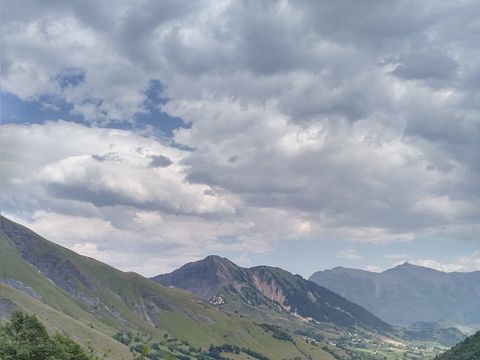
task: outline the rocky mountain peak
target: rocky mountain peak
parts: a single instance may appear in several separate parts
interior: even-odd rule
[[[232,281],[236,273],[241,273],[241,268],[237,266],[227,259],[215,255],[211,255],[198,261],[188,263],[176,270],[168,274],[159,275],[152,278],[155,281],[165,286],[172,286],[187,290],[202,298],[209,299],[215,296],[220,290],[226,284]]]
[[[159,275],[152,279],[166,286],[175,286],[195,294],[207,300],[212,304],[226,306],[230,311],[249,307],[249,311],[271,311],[292,314],[307,321],[329,322],[342,326],[352,326],[357,324],[376,329],[389,330],[390,326],[358,306],[325,288],[282,269],[269,266],[257,266],[250,268],[242,268],[228,260],[217,256],[210,256],[202,260],[187,264],[169,274]]]

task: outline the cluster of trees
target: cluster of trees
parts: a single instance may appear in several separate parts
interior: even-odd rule
[[[108,360],[110,354],[97,355],[92,345],[84,348],[67,336],[59,334],[49,335],[45,327],[36,316],[16,311],[12,316],[10,321],[0,326],[0,360]],[[238,354],[242,352],[257,360],[270,360],[265,356],[248,348],[227,344],[217,346],[211,345],[207,351],[192,346],[187,342],[165,336],[164,341],[151,343],[149,347],[140,343],[144,340],[142,335],[129,332],[119,332],[113,337],[123,343],[130,346],[133,354],[133,360],[158,360],[163,359],[172,360],[176,359],[183,360],[189,360],[193,358],[201,360],[228,360],[220,354],[225,353]],[[270,332],[278,329],[269,329]],[[165,349],[162,345],[167,345]]]
[[[11,320],[0,326],[0,360],[108,360],[108,353],[101,355],[97,355],[91,344],[85,349],[66,335],[57,334],[50,336],[45,327],[38,319],[35,315],[31,315],[20,312],[16,312],[11,315]],[[145,360],[149,350],[145,347],[141,352],[133,355],[133,360]]]
[[[265,323],[263,323],[259,325],[266,331],[272,332],[273,339],[274,338],[283,341],[287,341],[294,342],[294,341],[291,335],[284,331],[278,326]]]
[[[194,347],[189,345],[188,341],[182,340],[172,337],[165,333],[162,340],[154,340],[152,336],[130,331],[123,332],[119,330],[113,337],[113,338],[129,347],[132,353],[137,352],[141,353],[145,345],[148,347],[148,354],[146,354],[146,358],[150,360],[176,359],[181,360],[191,360],[191,358],[198,358],[198,356],[203,350],[199,347]]]
[[[237,346],[229,344],[222,344],[224,345],[217,346],[211,345],[206,355],[211,359],[220,360],[228,360],[230,359],[221,355],[223,352],[227,353],[238,354],[242,352],[248,355],[254,359],[261,360],[269,360],[269,358],[263,355],[248,348],[243,347],[241,348]]]
[[[50,336],[41,322],[33,315],[17,312],[12,315],[11,321],[0,327],[0,360],[69,360],[73,359],[78,360],[99,360],[100,358],[94,355],[91,348],[86,351],[78,344],[68,337],[63,335],[57,334]]]
[[[250,349],[229,344],[217,345],[210,345],[207,351],[199,347],[192,346],[186,341],[172,337],[165,333],[162,340],[156,341],[150,336],[139,333],[134,333],[130,331],[123,332],[119,331],[113,337],[117,340],[130,347],[132,352],[141,350],[145,343],[148,345],[149,351],[146,355],[146,359],[153,360],[168,359],[189,360],[193,359],[200,360],[230,360],[227,354],[239,354],[242,352],[257,360],[269,360],[267,357]]]

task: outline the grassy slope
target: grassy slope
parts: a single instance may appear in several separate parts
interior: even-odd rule
[[[130,352],[128,348],[115,340],[107,332],[113,332],[113,329],[108,329],[100,323],[96,322],[87,322],[83,319],[78,320],[67,315],[41,302],[22,292],[0,283],[0,298],[8,300],[15,304],[17,310],[33,313],[44,323],[50,333],[58,332],[67,334],[77,342],[85,345],[88,341],[92,341],[94,347],[99,353],[103,353],[109,350],[118,357],[130,358]]]
[[[276,359],[301,357],[305,358],[310,357],[321,360],[330,360],[334,359],[331,355],[325,352],[320,348],[304,344],[297,336],[295,345],[289,342],[280,341],[276,340],[248,319],[234,319],[230,322],[224,321],[222,313],[212,317],[216,323],[212,330],[216,335],[218,341],[192,327],[191,320],[186,318],[182,319],[171,317],[166,312],[165,317],[165,326],[174,337],[188,340],[193,344],[207,348],[212,343],[231,343],[250,348]],[[89,322],[82,319],[75,319],[41,302],[22,292],[0,283],[0,298],[9,300],[16,305],[16,309],[36,314],[51,333],[57,332],[69,334],[75,341],[85,345],[91,340],[99,354],[111,349],[111,355],[114,359],[131,358],[128,348],[115,340],[110,336],[117,330],[107,327],[99,321]],[[161,339],[163,337],[159,335],[153,338]],[[244,354],[245,359],[250,358]]]
[[[84,344],[88,339],[92,339],[100,349],[111,348],[117,357],[125,353],[125,348],[112,345],[110,337],[117,329],[141,331],[160,339],[165,331],[179,338],[187,340],[193,344],[206,347],[211,343],[216,344],[230,343],[240,346],[247,347],[276,359],[299,356],[304,357],[303,352],[319,359],[331,359],[330,355],[318,348],[313,350],[300,348],[289,342],[276,340],[248,318],[225,313],[204,303],[198,303],[198,299],[183,291],[166,288],[136,274],[122,272],[90,258],[84,257],[39,237],[35,234],[31,233],[39,242],[29,250],[29,256],[40,258],[47,254],[68,260],[85,277],[94,285],[95,292],[79,283],[78,288],[85,294],[99,297],[102,303],[120,315],[126,321],[121,321],[109,311],[101,309],[94,316],[91,309],[54,284],[26,261],[22,257],[12,241],[0,232],[0,278],[17,280],[30,287],[43,298],[41,302],[26,294],[4,285],[0,288],[0,296],[13,302],[21,309],[36,313],[46,322],[48,328],[53,331],[67,332]],[[139,315],[147,305],[146,301],[152,296],[161,300],[167,309],[156,310],[158,326],[154,326]]]

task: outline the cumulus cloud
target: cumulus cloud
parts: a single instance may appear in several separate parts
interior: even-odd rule
[[[74,216],[105,221],[126,231],[138,231],[134,222],[140,212],[161,222],[163,228],[177,234],[183,244],[207,244],[214,249],[269,249],[275,240],[305,238],[324,241],[334,239],[377,242],[410,241],[422,236],[436,238],[479,239],[480,169],[477,157],[480,134],[479,75],[477,36],[480,7],[476,1],[448,2],[403,0],[394,4],[368,1],[275,1],[262,3],[230,1],[144,1],[140,3],[97,1],[37,4],[26,0],[8,4],[2,30],[5,35],[2,58],[2,90],[29,102],[47,95],[70,103],[72,115],[82,116],[89,127],[64,123],[2,127],[2,185],[9,189],[0,198],[6,211],[24,213],[27,218],[47,210],[56,216]],[[152,118],[147,129],[135,129],[137,115],[150,113],[148,88],[153,80],[164,84],[162,95],[166,100],[154,106],[190,125],[174,131],[171,143],[157,140],[149,132],[160,120]],[[99,128],[129,123],[133,131]],[[75,246],[93,252],[102,248],[77,242]],[[238,240],[221,243],[227,235]],[[180,235],[171,225],[183,227]]]
[[[7,125],[2,128],[1,137],[2,144],[7,145],[2,150],[3,175],[6,183],[19,188],[37,187],[46,195],[54,199],[65,199],[88,203],[98,207],[122,205],[159,209],[173,213],[196,214],[233,213],[234,209],[224,198],[209,191],[209,186],[185,182],[184,168],[180,165],[173,165],[167,168],[151,168],[151,156],[158,156],[153,152],[163,152],[180,162],[186,152],[169,147],[152,138],[144,137],[128,131],[90,128],[68,122],[59,122],[33,126],[21,125]]]
[[[232,251],[241,254],[267,251],[277,239],[289,239],[308,236],[311,230],[309,222],[283,209],[250,207],[234,194],[205,183],[192,183],[187,178],[187,158],[191,156],[191,151],[172,147],[151,136],[140,135],[130,130],[103,129],[62,121],[33,125],[3,125],[0,134],[0,156],[2,192],[0,198],[2,213],[28,226],[54,241],[84,254],[98,258],[125,269],[138,271],[152,275],[156,272],[169,270],[165,264],[181,265],[185,261],[213,252]],[[152,159],[163,156],[170,161],[170,166],[151,166]]]

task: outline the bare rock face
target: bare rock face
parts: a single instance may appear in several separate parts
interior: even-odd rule
[[[191,292],[217,306],[248,306],[252,308],[290,313],[309,321],[324,321],[343,326],[352,326],[356,324],[373,329],[389,330],[390,326],[359,306],[354,304],[325,288],[278,268],[265,266],[259,266],[251,268],[242,268],[227,259],[216,256],[209,256],[202,260],[184,265],[171,273],[157,276],[152,279],[166,286],[173,286]]]
[[[282,309],[288,312],[292,312],[292,307],[288,303],[287,297],[284,291],[285,289],[276,279],[272,274],[267,267],[258,267],[253,269],[251,278],[254,286],[264,297],[279,305]]]
[[[65,258],[64,254],[57,250],[55,244],[46,248],[44,239],[30,230],[14,223],[0,216],[0,231],[4,233],[10,240],[25,260],[56,285],[64,290],[94,310],[97,310],[100,304],[100,298],[96,296],[97,290],[94,285],[75,265],[70,259]],[[89,290],[88,294],[78,288],[81,286]],[[19,289],[35,297],[28,289]],[[18,283],[17,286],[12,286],[18,289]]]

